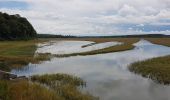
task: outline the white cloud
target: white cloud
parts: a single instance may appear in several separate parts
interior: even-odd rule
[[[12,14],[18,13],[25,17],[29,18],[28,19],[39,33],[45,33],[68,34],[79,35],[90,34],[121,34],[119,33],[125,34],[129,34],[134,31],[136,31],[129,27],[130,30],[121,30],[120,26],[116,26],[119,24],[135,24],[137,25],[152,24],[162,25],[160,24],[169,25],[170,21],[168,22],[160,22],[163,20],[170,20],[170,4],[170,0],[12,0],[15,1],[23,1],[28,3],[29,4],[29,8],[25,10],[10,9],[4,8],[0,8],[0,11],[6,12]],[[7,0],[2,0],[5,1]]]

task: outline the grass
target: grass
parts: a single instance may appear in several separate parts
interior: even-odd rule
[[[75,77],[74,77],[70,75],[64,74],[53,74],[51,75],[47,74],[45,75],[40,75],[42,76],[38,75],[32,76],[31,79],[32,81],[36,81],[47,85],[52,85],[50,86],[55,85],[59,85],[70,84],[76,86],[84,86],[85,84],[85,83],[82,79]]]
[[[160,57],[151,59],[144,61],[134,63],[129,66],[130,71],[134,72],[135,73],[140,74],[144,77],[150,78],[155,81],[162,84],[170,84],[170,56],[166,56],[164,57]]]
[[[170,46],[170,38],[144,38],[147,40],[155,44],[163,45],[166,46]]]
[[[73,38],[69,39],[65,39],[68,40],[72,40],[87,41],[92,41],[96,43],[96,44],[98,43],[109,42],[113,41],[113,42],[115,41],[124,43],[121,45],[113,46],[97,50],[90,51],[86,52],[77,53],[65,54],[58,54],[54,56],[59,57],[67,57],[80,55],[81,56],[91,55],[100,54],[115,52],[123,51],[132,49],[134,48],[133,43],[135,43],[139,41],[139,38],[76,38],[72,39]]]
[[[25,80],[21,80],[13,82],[9,81],[2,81],[1,79],[0,84],[0,90],[1,92],[0,99],[5,100],[64,100],[64,99],[55,94],[55,92],[51,90],[47,89],[47,88],[40,85],[39,84],[31,83]]]
[[[43,76],[36,75],[31,77],[31,82],[28,80],[14,80],[12,81],[0,80],[0,99],[5,100],[95,100],[98,99],[92,96],[87,93],[83,93],[79,90],[79,86],[85,86],[85,82],[81,79],[70,75],[62,74],[53,74],[51,75],[41,75]]]
[[[32,76],[31,79],[33,81],[38,82],[43,84],[49,87],[55,91],[58,96],[59,94],[59,96],[64,98],[66,100],[94,100],[98,99],[88,94],[85,94],[79,91],[78,87],[82,87],[86,86],[85,82],[81,79],[76,77],[65,74],[51,74],[53,75],[45,74],[47,75],[38,76],[40,75]]]
[[[39,43],[46,42],[43,40],[31,40],[27,41],[1,41],[0,44],[0,64],[1,62],[0,69],[3,70],[10,71],[10,69],[23,66],[26,65],[31,62],[32,63],[38,63],[40,61],[48,60],[50,58],[50,54],[40,54],[36,56],[34,54],[37,48],[36,44]],[[5,65],[5,69],[4,67]]]

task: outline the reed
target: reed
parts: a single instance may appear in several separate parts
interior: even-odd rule
[[[129,70],[135,73],[140,74],[144,77],[150,78],[155,81],[162,84],[170,84],[170,56],[164,56],[166,57],[161,57],[145,60],[147,61],[142,61],[134,63],[129,66]]]

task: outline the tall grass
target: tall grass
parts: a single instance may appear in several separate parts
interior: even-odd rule
[[[65,74],[53,74],[51,75],[47,74],[45,75],[40,75],[42,76],[36,75],[31,77],[31,80],[37,82],[42,83],[40,84],[44,84],[49,87],[56,92],[56,94],[62,97],[66,100],[91,100],[98,99],[88,94],[82,93],[79,89],[81,85],[82,89],[85,85],[85,82],[81,79],[76,77]]]
[[[27,41],[1,41],[0,44],[0,62],[1,66],[0,64],[0,69],[3,70],[9,71],[10,69],[23,66],[29,64],[30,62],[33,63],[38,63],[40,61],[49,60],[51,56],[50,54],[39,54],[35,56],[36,55],[34,55],[37,48],[36,44],[41,42],[45,42],[42,40],[31,40]]]
[[[85,82],[81,79],[77,77],[65,74],[53,74],[51,75],[45,75],[39,76],[41,75],[36,75],[31,77],[31,81],[22,79],[10,81],[0,80],[0,99],[5,100],[95,100],[99,98],[96,98],[87,93],[83,93],[79,90],[80,86],[85,86]]]
[[[135,73],[140,74],[144,77],[150,78],[155,81],[159,83],[166,84],[170,84],[170,56],[166,56],[164,57],[160,57],[151,59],[144,61],[134,63],[129,66],[129,70]]]
[[[9,93],[9,89],[7,81],[3,80],[0,80],[0,99],[3,100],[10,100]]]

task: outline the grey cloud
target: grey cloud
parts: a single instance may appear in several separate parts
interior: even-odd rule
[[[0,8],[0,12],[1,11],[7,12],[12,14],[16,13],[20,13],[22,16],[26,16],[31,22],[40,34],[41,33],[57,33],[79,35],[87,34],[91,35],[92,34],[105,34],[103,35],[110,34],[137,34],[137,32],[141,33],[141,31],[144,33],[154,33],[152,32],[159,33],[169,33],[170,28],[166,25],[170,24],[170,10],[170,1],[168,0],[14,0],[17,1],[23,1],[27,2],[30,6],[29,5],[29,9],[22,11],[24,10],[20,10],[6,9]],[[150,28],[150,31],[145,32],[144,30],[136,29],[130,26],[126,28],[124,27],[126,26],[120,26],[124,24],[125,25],[135,25],[133,26],[142,25],[146,25],[146,24],[154,27],[156,25],[162,27],[166,26],[166,27],[166,28],[162,28],[162,30],[155,30],[154,28]]]

